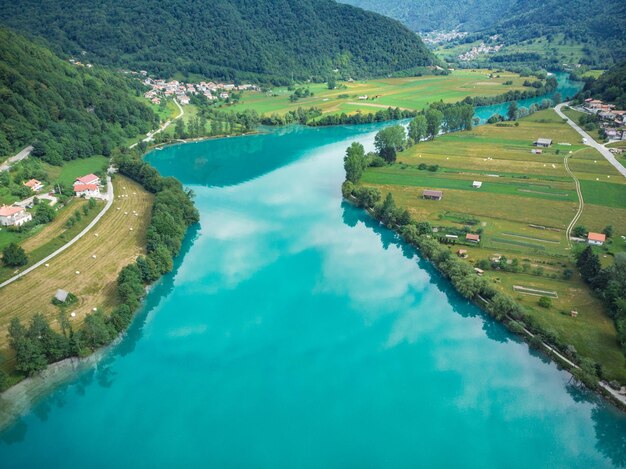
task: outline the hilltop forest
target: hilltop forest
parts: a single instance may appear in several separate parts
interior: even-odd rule
[[[34,145],[33,155],[59,166],[63,161],[87,157],[96,154],[107,155],[126,138],[147,132],[159,122],[156,114],[134,97],[142,91],[140,82],[98,67],[90,68],[75,66],[57,57],[48,49],[4,28],[0,28],[0,156],[9,155],[30,144]]]
[[[380,15],[329,0],[175,0],[165,2],[154,0],[51,0],[44,2],[37,0],[0,0],[0,21],[11,27],[45,37],[65,55],[79,55],[84,51],[84,58],[93,62],[138,70],[144,69],[163,77],[197,75],[228,80],[252,80],[285,84],[290,79],[326,78],[334,70],[346,77],[383,76],[429,65],[435,62],[434,57],[416,35],[398,22]]]
[[[341,0],[342,2],[389,16],[400,21],[413,31],[426,32],[436,30],[452,30],[457,29],[470,32],[477,31],[490,27],[511,7],[512,2],[505,0],[468,0],[463,2],[448,0],[398,0],[394,1],[382,0]]]

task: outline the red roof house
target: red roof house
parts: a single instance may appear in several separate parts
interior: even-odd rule
[[[75,184],[98,184],[101,182],[100,181],[99,177],[94,174],[89,174],[87,175],[76,179]]]
[[[606,236],[605,234],[590,232],[588,234],[588,244],[599,245],[603,245],[606,240]]]

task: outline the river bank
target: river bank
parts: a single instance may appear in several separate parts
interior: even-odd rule
[[[531,332],[520,318],[513,318],[507,313],[501,316],[495,312],[491,307],[492,300],[485,299],[479,294],[474,297],[469,297],[451,282],[450,272],[434,260],[432,255],[427,255],[420,247],[420,243],[412,239],[402,232],[402,227],[396,224],[392,225],[385,225],[374,209],[370,207],[361,207],[355,196],[351,195],[343,198],[355,207],[360,208],[375,220],[387,229],[392,230],[406,242],[412,245],[450,284],[461,295],[465,297],[489,316],[497,320],[512,333],[523,339],[532,348],[541,352],[547,357],[554,361],[570,373],[575,380],[608,401],[623,412],[626,412],[626,388],[622,387],[620,391],[613,389],[606,381],[599,381],[596,386],[591,386],[587,383],[580,381],[581,368],[575,363],[566,357],[559,349],[543,340],[538,341],[534,338],[540,339],[538,331]]]

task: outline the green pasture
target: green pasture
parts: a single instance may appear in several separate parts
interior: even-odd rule
[[[488,78],[489,70],[457,70],[446,76],[431,76],[400,78],[393,78],[339,83],[340,89],[328,90],[326,84],[302,84],[297,86],[311,89],[315,96],[299,99],[296,103],[288,100],[292,92],[285,87],[277,87],[268,92],[246,91],[239,103],[228,107],[229,110],[238,111],[249,109],[254,109],[261,114],[284,113],[299,108],[319,107],[325,113],[353,113],[357,111],[369,113],[389,107],[399,107],[405,109],[422,109],[432,102],[442,100],[446,102],[457,102],[468,96],[493,96],[502,94],[511,89],[523,89],[522,83],[525,79],[511,72],[501,72],[499,78]],[[504,81],[514,81],[512,86],[503,86]],[[368,100],[359,100],[360,96],[368,96]]]
[[[63,166],[53,166],[48,164],[44,164],[46,172],[48,173],[49,181],[53,184],[71,185],[77,178],[88,174],[106,170],[109,164],[109,158],[102,156],[92,156],[92,157],[65,162]]]

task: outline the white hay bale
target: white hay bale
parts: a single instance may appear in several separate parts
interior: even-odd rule
[[[78,275],[80,274],[80,271],[75,271],[75,274]]]
[[[49,264],[47,263],[46,262],[45,267],[49,267]]]
[[[76,313],[74,312],[73,312],[70,314],[72,318],[76,317]]]

